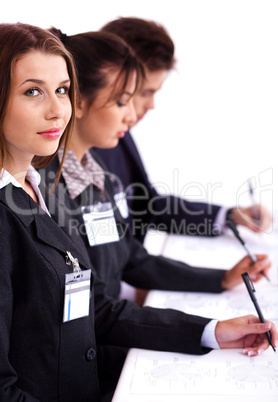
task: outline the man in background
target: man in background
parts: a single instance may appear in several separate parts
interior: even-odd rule
[[[238,206],[231,208],[227,208],[207,203],[193,202],[171,195],[165,195],[159,194],[150,182],[138,150],[129,130],[119,142],[118,146],[112,149],[96,149],[106,165],[109,171],[119,178],[123,185],[123,191],[116,187],[116,196],[118,201],[123,201],[122,196],[126,196],[128,209],[118,208],[123,211],[122,215],[126,219],[133,234],[142,243],[149,227],[165,231],[169,233],[211,236],[219,235],[224,231],[227,218],[231,219],[235,224],[239,224],[247,227],[255,232],[260,232],[264,230],[270,225],[272,218],[268,211],[262,205],[256,205],[260,215],[260,220],[255,220],[254,211],[252,207],[243,208]],[[137,123],[144,117],[148,110],[155,108],[154,100],[156,92],[160,90],[168,74],[175,67],[174,44],[164,27],[153,21],[149,21],[138,18],[119,18],[108,23],[100,30],[111,32],[123,38],[133,49],[143,64],[145,76],[141,85],[134,97],[134,104],[137,116]],[[164,160],[167,164],[167,154]]]

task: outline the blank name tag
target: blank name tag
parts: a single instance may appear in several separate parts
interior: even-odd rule
[[[65,288],[64,307],[63,322],[70,321],[79,318],[84,317],[89,315],[90,298],[91,276],[91,270],[85,270],[80,272],[70,273],[65,275]]]
[[[90,246],[94,246],[114,242],[119,241],[119,236],[114,214],[111,203],[107,203],[103,204],[99,204],[91,206],[82,207],[83,219],[85,224],[88,241]]]

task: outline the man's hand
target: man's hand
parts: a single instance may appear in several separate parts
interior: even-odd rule
[[[255,232],[262,232],[269,228],[273,220],[272,216],[266,208],[261,205],[256,205],[260,218],[259,222],[254,215],[254,209],[251,207],[244,208],[242,207],[234,207],[230,213],[229,217],[236,225],[240,225],[245,226],[251,230]]]
[[[242,279],[241,274],[245,272],[248,272],[253,282],[256,283],[264,277],[261,273],[262,271],[268,277],[268,271],[271,267],[271,263],[267,255],[256,255],[258,261],[255,263],[252,262],[251,258],[247,255],[240,261],[231,269],[225,272],[224,276],[222,280],[222,288],[226,290],[230,289],[239,284],[242,283]]]

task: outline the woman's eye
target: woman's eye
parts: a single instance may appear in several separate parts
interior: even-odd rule
[[[121,107],[127,106],[127,105],[129,101],[130,97],[124,96],[122,98],[118,99],[117,104],[120,108]]]
[[[65,86],[61,87],[59,87],[56,91],[57,93],[61,95],[68,94],[69,92],[69,87]]]
[[[127,106],[131,97],[131,95],[127,93],[122,93],[124,94],[121,94],[117,100],[117,102],[116,102],[118,107],[123,107]]]
[[[24,94],[24,95],[32,97],[35,97],[41,94],[42,93],[39,88],[31,88],[27,90]]]
[[[126,103],[125,103],[121,101],[117,101],[117,105],[120,107],[126,106]]]

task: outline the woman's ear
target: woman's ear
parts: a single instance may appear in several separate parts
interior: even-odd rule
[[[86,104],[85,100],[84,100],[81,95],[77,96],[75,110],[75,116],[77,119],[81,119],[83,117]]]

